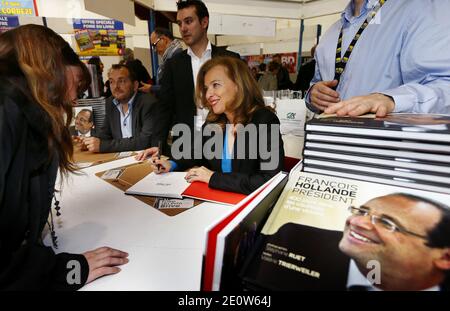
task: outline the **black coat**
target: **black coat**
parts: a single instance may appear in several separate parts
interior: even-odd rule
[[[135,59],[127,62],[126,65],[129,69],[133,71],[135,75],[137,80],[140,84],[141,86],[141,82],[148,83],[149,83],[151,79],[149,74],[147,70],[139,59]]]
[[[299,90],[303,92],[304,93],[309,89],[311,80],[313,79],[315,72],[315,67],[316,63],[314,59],[312,59],[312,60],[302,65],[298,73],[296,81],[294,85],[294,90]]]
[[[157,141],[153,144],[152,139],[154,139],[153,128],[156,122],[155,108],[157,104],[154,95],[137,92],[132,107],[132,130],[133,136],[129,138],[122,138],[120,119],[120,113],[117,108],[113,103],[113,97],[108,98],[106,102],[106,115],[104,125],[96,135],[101,139],[100,148],[100,152],[110,152],[131,151],[142,150],[153,146],[157,146]]]
[[[283,66],[281,66],[277,74],[277,82],[278,90],[283,90],[292,89],[293,85],[292,81],[290,80],[289,71]]]
[[[259,141],[262,131],[257,131],[257,138],[253,137],[250,139],[247,132],[245,136],[245,156],[242,160],[237,158],[238,143],[240,136],[235,139],[233,148],[234,156],[232,160],[232,173],[222,173],[222,163],[221,159],[206,159],[204,154],[202,159],[194,160],[183,159],[174,161],[177,165],[176,170],[182,171],[195,166],[204,166],[215,172],[212,176],[209,183],[209,187],[229,191],[247,194],[251,193],[274,176],[283,169],[284,157],[284,152],[283,141],[279,129],[280,122],[277,116],[272,112],[267,109],[259,109],[254,114],[249,123],[258,126],[263,124],[267,124],[267,136],[268,140],[267,145],[267,150],[276,150],[279,161],[274,169],[266,170],[261,170],[261,165],[265,162],[270,162],[271,159],[264,159],[259,149]],[[273,125],[278,126],[278,142],[272,141],[270,133]],[[251,142],[257,142],[257,156],[253,160],[250,156],[252,151],[249,147]],[[202,145],[202,151],[205,144],[215,135],[214,132],[210,137],[203,134]],[[203,129],[205,128],[206,124],[204,124]]]
[[[165,142],[167,138],[170,129],[173,124],[187,124],[189,128],[194,129],[194,117],[196,114],[196,106],[194,98],[195,91],[194,86],[191,58],[187,53],[187,50],[175,55],[164,63],[164,73],[160,81],[161,86],[159,94],[160,104],[158,107],[158,125],[156,130],[161,141]],[[239,54],[227,50],[216,46],[212,45],[212,58],[219,56],[227,56],[240,58]]]
[[[0,290],[39,290],[52,289],[75,290],[79,288],[86,282],[89,270],[88,264],[84,256],[64,253],[56,255],[52,249],[43,244],[41,235],[48,218],[51,206],[57,170],[57,163],[56,156],[49,162],[49,152],[47,146],[47,134],[50,130],[48,118],[42,110],[6,79],[0,78],[0,230]],[[79,262],[81,266],[81,284],[75,285],[69,285],[65,279],[70,270],[66,265],[71,259]]]

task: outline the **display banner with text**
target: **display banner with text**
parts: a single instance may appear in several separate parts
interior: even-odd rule
[[[287,69],[289,73],[296,73],[297,63],[297,54],[299,53],[294,52],[290,52],[292,53],[280,53],[282,65]],[[246,56],[242,57],[247,63],[250,68],[258,66],[262,63],[266,63],[267,64],[272,61],[272,57],[276,54],[264,54],[262,55],[258,55]]]
[[[104,19],[73,19],[73,25],[77,46],[77,53],[81,56],[115,56],[122,55],[125,48],[125,42],[124,27],[122,22],[116,20]]]
[[[28,16],[38,16],[37,6],[35,0],[17,0],[13,1],[5,0],[0,0],[0,15],[5,15]]]

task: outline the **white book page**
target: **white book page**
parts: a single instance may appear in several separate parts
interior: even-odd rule
[[[185,179],[186,172],[173,172],[158,174],[152,172],[126,191],[127,194],[134,194],[161,197],[178,198],[182,198],[181,194],[190,184]]]

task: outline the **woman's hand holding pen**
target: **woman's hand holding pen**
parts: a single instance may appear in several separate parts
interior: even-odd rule
[[[203,166],[199,168],[193,168],[188,171],[185,178],[188,182],[198,181],[202,182],[209,183],[211,177],[214,173],[214,172],[210,170]]]
[[[153,156],[149,161],[152,165],[153,171],[158,174],[161,173],[165,173],[170,172],[170,170],[172,166],[169,160],[162,160],[157,157],[159,156]]]

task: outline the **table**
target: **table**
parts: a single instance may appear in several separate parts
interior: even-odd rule
[[[101,278],[85,286],[81,290],[199,290],[201,285],[202,258],[206,240],[206,228],[222,219],[237,207],[205,202],[176,216],[170,217],[134,198],[126,195],[118,189],[96,177],[95,173],[137,162],[133,157],[129,157],[90,167],[81,170],[82,175],[72,175],[64,184],[60,197],[61,217],[55,217],[55,228],[58,239],[59,247],[56,252],[80,253],[103,246],[108,246],[120,249],[129,253],[130,262],[121,267],[122,271],[118,274]],[[51,245],[48,235],[45,244]]]

